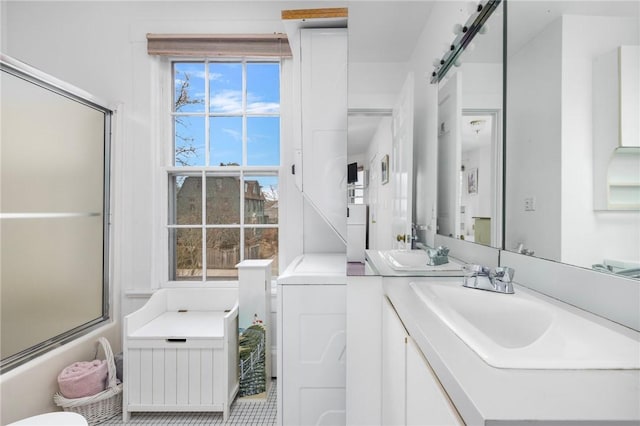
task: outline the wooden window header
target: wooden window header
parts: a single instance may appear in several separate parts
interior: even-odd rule
[[[348,8],[323,8],[319,9],[308,9],[286,10],[281,11],[281,18],[284,20],[296,20],[319,19],[342,18],[348,18]]]
[[[287,34],[234,34],[212,35],[190,34],[147,34],[148,54],[153,55],[185,57],[232,57],[236,58],[243,57],[254,57],[287,58],[292,57]]]

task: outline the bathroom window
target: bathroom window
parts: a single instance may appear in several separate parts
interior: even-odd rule
[[[173,100],[170,118],[172,125],[172,164],[168,167],[169,195],[168,235],[169,239],[169,280],[174,281],[231,281],[237,279],[236,264],[245,259],[273,259],[272,274],[278,276],[278,174],[280,162],[280,62],[242,60],[238,61],[177,61],[172,63]]]

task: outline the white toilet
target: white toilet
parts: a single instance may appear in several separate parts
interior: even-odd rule
[[[71,412],[51,412],[23,419],[6,426],[89,426],[86,420],[82,415]]]

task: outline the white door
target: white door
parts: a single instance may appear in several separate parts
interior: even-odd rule
[[[392,149],[389,160],[390,173],[389,182],[392,187],[392,228],[393,236],[411,235],[413,186],[413,135],[414,101],[413,97],[414,89],[414,78],[413,73],[409,73],[405,82],[397,103],[393,110],[392,127]],[[404,243],[396,240],[393,246],[404,248],[408,240]]]
[[[460,211],[456,204],[460,197],[461,139],[461,76],[460,72],[456,72],[440,87],[438,95],[438,159],[437,218],[438,234],[457,238],[460,233],[458,227],[460,220]]]

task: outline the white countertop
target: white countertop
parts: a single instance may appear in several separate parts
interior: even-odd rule
[[[459,277],[465,275],[458,265],[464,265],[464,262],[451,257],[452,262],[445,264],[434,266],[425,266],[425,271],[406,271],[393,269],[383,257],[381,251],[375,250],[365,250],[365,258],[376,274],[382,276],[390,276],[405,277],[409,276],[418,277],[442,277],[455,276]]]
[[[307,253],[297,257],[290,263],[282,274],[277,279],[278,285],[329,284],[346,285],[346,269],[347,263],[346,254],[322,253]]]
[[[384,278],[384,289],[411,335],[424,353],[467,425],[505,425],[560,424],[566,422],[575,425],[640,424],[640,370],[547,370],[495,368],[487,364],[461,340],[431,311],[417,298],[409,286],[409,282],[420,280],[446,282],[457,285],[460,278],[398,278]]]

